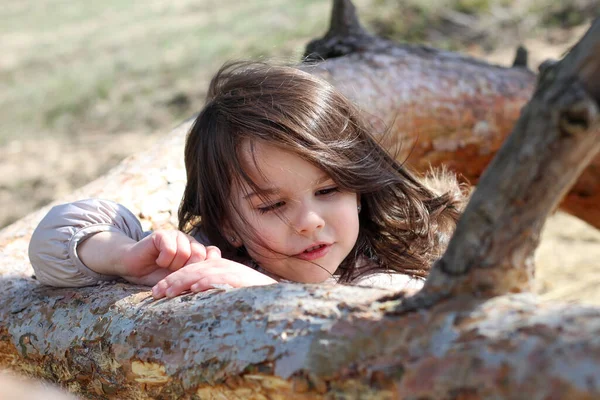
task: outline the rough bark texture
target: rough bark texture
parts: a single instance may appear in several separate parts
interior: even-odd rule
[[[3,292],[14,300],[24,293],[22,300],[3,305],[0,353],[3,364],[62,384],[90,398],[194,398],[209,399],[256,398],[291,399],[338,398],[462,398],[498,398],[525,399],[546,398],[591,399],[600,395],[600,312],[596,309],[572,305],[539,305],[529,294],[511,295],[484,301],[466,297],[453,299],[429,310],[399,317],[387,312],[395,303],[377,301],[385,291],[364,288],[311,286],[289,284],[186,296],[167,301],[151,302],[148,292],[122,283],[101,288],[48,290],[29,282],[13,280],[11,285],[3,284]]]
[[[598,141],[598,64],[600,23],[567,61],[549,72],[517,127],[514,140],[496,163],[502,174],[524,173],[525,177],[486,174],[446,255],[433,271],[424,291],[411,298],[389,291],[356,287],[289,284],[211,292],[152,302],[148,289],[116,282],[85,289],[56,289],[41,287],[32,278],[25,251],[32,229],[47,209],[37,212],[0,232],[0,365],[56,382],[90,398],[197,398],[206,399],[256,398],[289,399],[346,398],[592,399],[600,396],[600,310],[588,306],[539,304],[533,295],[508,293],[528,289],[531,270],[528,260],[545,216],[574,176],[596,149]],[[146,227],[172,226],[185,176],[182,167],[181,146],[188,122],[147,153],[129,159],[112,172],[67,198],[106,197],[119,201],[143,217]],[[522,172],[518,166],[529,162],[530,168]],[[545,158],[550,152],[558,161]]]
[[[335,0],[331,28],[323,38],[312,42],[307,47],[306,55],[312,55],[309,59],[327,59],[317,67],[305,67],[327,79],[372,116],[371,120],[377,130],[383,131],[384,125],[390,128],[385,137],[386,147],[396,150],[398,159],[405,160],[417,170],[425,171],[432,166],[445,166],[461,175],[472,184],[477,183],[482,173],[513,128],[522,107],[532,95],[537,75],[523,67],[509,68],[495,66],[464,56],[422,46],[401,45],[367,34],[358,22],[354,8],[349,0]],[[600,157],[596,157],[587,167],[561,204],[561,208],[600,229]],[[515,62],[523,63],[523,51],[516,57]]]
[[[600,19],[562,61],[548,68],[541,74],[536,92],[526,107],[513,132],[486,170],[461,219],[446,252],[432,269],[425,288],[410,301],[415,304],[429,304],[442,298],[468,293],[484,297],[532,290],[534,269],[533,258],[544,222],[585,167],[600,149],[600,56]],[[402,309],[412,309],[408,304],[403,304]]]

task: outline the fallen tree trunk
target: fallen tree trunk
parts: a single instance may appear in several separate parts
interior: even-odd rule
[[[369,113],[376,130],[382,131],[384,126],[390,127],[384,139],[385,146],[396,151],[398,160],[405,160],[418,171],[426,171],[432,166],[446,166],[474,185],[512,129],[519,116],[520,111],[532,94],[537,76],[522,66],[508,68],[492,65],[454,53],[419,46],[401,45],[368,34],[360,25],[351,0],[335,0],[330,30],[323,38],[309,43],[305,55],[309,60],[326,59],[315,67],[307,66],[308,70],[327,79]],[[596,157],[583,172],[561,204],[561,208],[600,229],[600,157]]]
[[[499,297],[486,301],[465,296],[452,299],[424,312],[416,312],[400,317],[394,315],[394,302],[378,301],[387,291],[354,287],[283,284],[267,287],[183,296],[173,300],[154,302],[147,291],[124,283],[97,288],[49,290],[23,280],[1,285],[12,304],[3,304],[0,353],[2,364],[53,381],[89,398],[207,398],[254,398],[309,399],[340,396],[347,398],[444,398],[469,394],[485,398],[593,398],[600,395],[600,347],[598,343],[600,310],[574,305],[541,305],[529,294]]]
[[[25,251],[31,231],[45,209],[0,232],[0,291],[0,365],[59,383],[90,398],[324,398],[549,398],[590,399],[600,397],[600,310],[588,306],[539,304],[531,293],[513,293],[529,289],[531,281],[531,255],[544,218],[599,146],[600,124],[598,109],[600,73],[600,21],[562,63],[548,71],[509,142],[481,182],[444,257],[436,265],[423,291],[412,297],[377,289],[353,287],[288,284],[186,295],[170,300],[152,301],[148,289],[119,283],[83,289],[54,289],[40,286],[31,277]],[[147,217],[144,223],[155,227],[167,224],[185,178],[181,168],[181,141],[188,124],[147,153],[134,157],[104,177],[70,197],[111,197]],[[529,165],[521,176],[519,165]],[[162,164],[155,161],[167,160],[173,164]]]

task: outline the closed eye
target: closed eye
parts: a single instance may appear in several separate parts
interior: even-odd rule
[[[285,202],[282,201],[269,205],[257,208],[259,212],[264,214],[265,213],[276,210],[277,209],[285,205]]]
[[[315,193],[318,196],[320,196],[332,194],[336,192],[339,192],[339,188],[337,187],[330,187],[332,188],[327,188],[319,190]]]

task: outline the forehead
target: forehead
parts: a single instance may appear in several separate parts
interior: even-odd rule
[[[309,162],[303,159],[294,153],[261,141],[245,141],[242,145],[240,151],[240,160],[245,170],[252,180],[260,187],[283,187],[296,185],[302,183],[313,183],[318,181],[327,176],[323,170]]]

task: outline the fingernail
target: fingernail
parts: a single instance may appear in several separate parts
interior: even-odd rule
[[[174,297],[175,294],[173,289],[172,288],[168,288],[170,289],[167,289],[166,294],[167,297]]]

